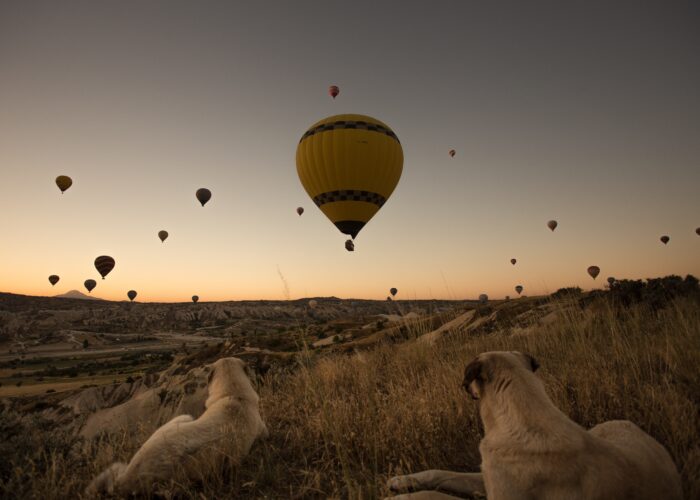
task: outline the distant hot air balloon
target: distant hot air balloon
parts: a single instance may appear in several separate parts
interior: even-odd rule
[[[607,280],[608,284],[611,285],[616,281],[614,277],[608,277]]]
[[[86,288],[90,293],[96,286],[96,281],[92,279],[89,279],[84,282],[85,289]]]
[[[670,240],[670,237],[666,235],[664,235],[660,237],[660,241],[664,244],[666,245]]]
[[[454,157],[456,153],[457,152],[453,149],[452,149],[449,151],[449,155],[452,157]]]
[[[401,145],[395,133],[384,123],[368,116],[353,114],[345,114],[328,117],[314,124],[303,135],[297,147],[296,156],[297,173],[304,188],[314,202],[342,233],[350,235],[354,239],[367,222],[377,213],[395,189],[402,173],[403,155]]]
[[[310,301],[309,299],[308,305],[311,309],[315,309],[318,305],[318,303],[315,299],[311,299]]]
[[[136,298],[137,294],[138,293],[134,290],[131,290],[126,293],[131,302],[132,301]]]
[[[519,296],[523,290],[523,286],[522,285],[518,285],[514,287]]]
[[[196,191],[196,197],[203,207],[209,200],[210,200],[212,195],[210,190],[205,188],[201,188]]]
[[[48,278],[48,279],[52,286],[54,286],[60,279],[61,278],[57,275],[50,275]]]
[[[600,268],[597,266],[589,266],[587,270],[588,274],[595,280],[599,274],[600,272]]]
[[[505,301],[509,301],[510,300],[510,296],[508,295],[505,296]]]
[[[695,231],[697,235],[700,235],[700,227],[697,227]]]
[[[398,291],[397,288],[392,287],[390,290],[390,292],[393,298],[394,297],[395,297]]]
[[[103,255],[96,258],[94,264],[98,272],[99,272],[103,279],[105,279],[105,276],[111,272],[115,265],[115,261],[112,257]]]
[[[193,295],[192,298],[192,302],[196,304],[198,302],[199,298],[197,295]]]
[[[304,208],[302,207],[297,207],[296,211],[299,216],[301,216],[304,212]]]
[[[162,242],[163,242],[168,238],[169,234],[167,231],[163,230],[162,230],[158,232],[158,236],[161,241]]]
[[[510,261],[512,265],[515,265],[517,261],[515,258],[512,258]]]
[[[72,186],[72,180],[69,176],[61,175],[57,177],[55,181],[57,185],[61,191],[61,193],[63,193]]]
[[[479,297],[479,302],[483,304],[487,303],[488,301],[488,295],[486,294],[480,294]]]
[[[558,225],[557,221],[555,220],[551,220],[547,222],[547,224],[548,228],[552,231],[554,231]]]
[[[391,296],[387,296],[386,299],[388,301],[392,301],[392,297]]]
[[[346,250],[352,252],[354,251],[354,241],[353,243],[352,239],[348,239],[347,241],[346,239],[345,246]]]
[[[340,91],[338,86],[334,85],[331,85],[329,88],[329,95],[334,99],[336,98]]]

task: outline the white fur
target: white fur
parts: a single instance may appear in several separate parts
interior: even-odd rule
[[[237,461],[247,454],[257,438],[267,436],[267,429],[259,414],[258,404],[259,398],[245,373],[244,362],[236,358],[223,358],[212,364],[205,412],[196,420],[189,415],[177,416],[155,431],[136,453],[128,464],[115,463],[93,480],[86,490],[87,494],[104,493],[130,494],[146,491],[154,485],[172,480],[196,460],[200,463],[223,453]]]
[[[474,380],[465,380],[466,388],[473,397],[480,399],[480,413],[485,433],[479,447],[482,459],[481,473],[462,473],[434,470],[389,479],[388,487],[395,491],[411,489],[442,490],[464,494],[485,494],[489,500],[533,499],[552,500],[657,499],[682,500],[681,478],[668,452],[655,440],[629,421],[609,421],[586,431],[556,408],[545,392],[542,382],[533,372],[530,358],[518,352],[491,352],[482,354],[474,361],[481,363],[483,375]],[[436,491],[426,491],[394,497],[407,500],[452,498]]]

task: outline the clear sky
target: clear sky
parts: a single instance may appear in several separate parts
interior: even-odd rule
[[[400,298],[473,298],[482,292],[500,298],[521,283],[529,295],[551,292],[562,286],[601,287],[606,277],[643,278],[675,273],[700,275],[700,195],[700,13],[697,1],[551,1],[267,1],[263,2],[159,1],[4,1],[0,12],[0,291],[51,296],[81,287],[86,278],[98,278],[93,258],[104,253],[116,258],[116,269],[92,292],[102,298],[121,299],[134,288],[142,301],[181,301],[196,293],[204,300],[285,298],[283,275],[293,298],[318,295],[380,299],[397,286]],[[386,122],[400,138],[405,158],[403,175],[392,197],[357,237],[355,253],[344,250],[345,238],[310,201],[297,178],[294,154],[300,137],[313,122],[336,113],[365,113]],[[74,186],[62,196],[53,181],[61,173],[73,177]],[[214,197],[203,209],[193,197],[198,187],[209,187]],[[585,272],[592,263],[602,268],[595,283]],[[326,94],[331,83],[341,87],[336,101]],[[52,289],[46,276],[56,273],[62,280]],[[161,228],[171,233],[163,245],[156,236]],[[550,218],[560,221],[554,234],[545,225]],[[672,237],[667,247],[658,242],[663,233]],[[301,218],[294,211],[300,204],[307,210]]]

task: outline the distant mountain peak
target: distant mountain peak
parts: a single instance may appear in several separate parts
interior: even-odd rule
[[[92,300],[103,300],[96,297],[87,295],[77,290],[71,290],[63,294],[57,295],[54,297],[59,298],[81,299]]]

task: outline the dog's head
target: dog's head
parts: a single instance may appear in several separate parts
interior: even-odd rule
[[[474,399],[480,399],[487,390],[492,387],[495,392],[506,389],[510,384],[518,371],[534,372],[539,368],[539,364],[535,358],[528,354],[524,354],[516,351],[493,351],[480,354],[466,366],[462,387]]]
[[[207,367],[209,369],[208,380],[208,390],[209,396],[206,405],[207,407],[220,398],[229,396],[244,397],[254,390],[250,381],[246,373],[247,364],[239,358],[227,357],[218,360]]]

